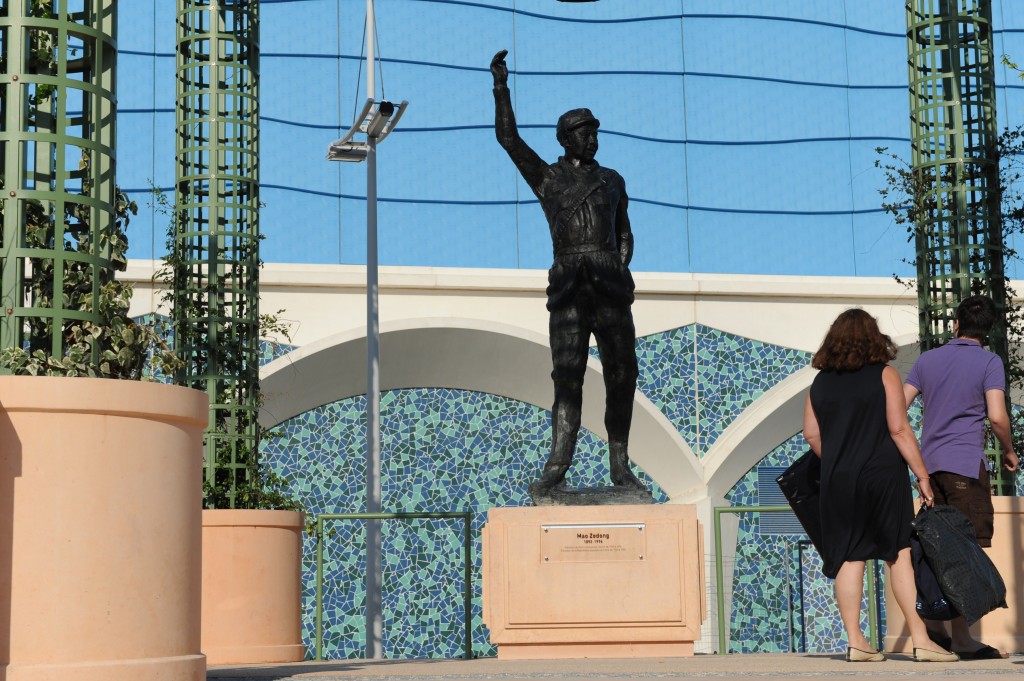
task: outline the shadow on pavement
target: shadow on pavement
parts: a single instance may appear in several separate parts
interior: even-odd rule
[[[320,675],[334,673],[351,674],[355,672],[367,672],[397,665],[418,667],[442,664],[450,664],[452,660],[438,659],[429,659],[417,660],[413,659],[371,660],[352,659],[346,660],[256,665],[221,666],[207,668],[207,681],[221,680],[257,679],[261,681],[278,681],[302,675]]]

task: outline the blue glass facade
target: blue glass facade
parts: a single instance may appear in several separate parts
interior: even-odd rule
[[[553,125],[561,111],[588,106],[602,121],[600,160],[626,178],[636,239],[635,271],[885,276],[906,271],[906,235],[879,208],[880,173],[873,165],[879,145],[909,157],[904,3],[887,0],[826,0],[762,2],[675,0],[634,2],[560,3],[553,0],[380,0],[376,3],[381,62],[377,88],[385,98],[411,101],[406,117],[380,151],[380,259],[386,265],[547,268],[551,256],[546,224],[534,198],[494,139],[489,59],[499,49],[508,48],[514,101],[523,136],[547,160],[559,156]],[[263,255],[267,262],[358,263],[365,262],[365,170],[361,165],[325,162],[326,144],[347,130],[366,95],[361,60],[365,3],[360,0],[262,0],[261,156]],[[173,184],[174,56],[173,3],[140,0],[120,5],[119,182],[136,193]],[[1024,56],[1024,9],[1009,0],[994,0],[996,53]],[[132,258],[160,257],[165,220],[151,214],[133,222]],[[1024,83],[999,66],[1000,127],[1022,121]]]

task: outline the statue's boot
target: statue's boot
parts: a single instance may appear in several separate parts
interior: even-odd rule
[[[528,490],[532,497],[550,495],[552,491],[565,486],[565,477],[572,462],[581,418],[582,388],[582,380],[560,380],[557,370],[552,375],[554,379],[555,397],[552,409],[552,445],[550,454],[543,468],[541,477],[529,485]]]
[[[568,464],[563,464],[553,463],[549,461],[545,465],[541,477],[529,485],[528,491],[531,496],[544,496],[550,494],[554,489],[564,487],[565,481],[565,476],[569,468]]]
[[[612,484],[615,486],[629,489],[646,490],[645,486],[634,474],[630,468],[626,444],[624,443],[610,443],[609,464]]]

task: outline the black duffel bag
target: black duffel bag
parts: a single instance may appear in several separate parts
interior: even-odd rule
[[[795,460],[776,480],[779,487],[812,543],[820,554],[822,550],[822,532],[820,502],[820,488],[821,466],[819,457],[814,454],[811,449]]]
[[[929,565],[933,571],[946,600],[962,615],[968,627],[996,608],[1007,608],[1005,584],[991,560],[977,543],[972,523],[961,511],[949,504],[920,509],[912,524]]]
[[[944,621],[953,619],[959,615],[955,608],[949,603],[942,591],[934,572],[928,562],[920,542],[916,536],[911,535],[911,562],[914,570],[915,582],[917,588],[916,609],[919,616],[923,619]]]

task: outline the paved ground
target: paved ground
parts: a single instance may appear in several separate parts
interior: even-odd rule
[[[496,681],[564,679],[732,679],[751,678],[756,680],[793,679],[800,681],[854,677],[858,680],[888,680],[919,679],[923,681],[1024,679],[1024,654],[997,661],[958,662],[952,664],[914,663],[908,655],[893,654],[885,663],[846,663],[840,655],[781,654],[747,655],[700,655],[690,658],[621,659],[607,660],[508,661],[489,658],[470,660],[361,660],[233,667],[210,667],[207,676],[208,681]]]

